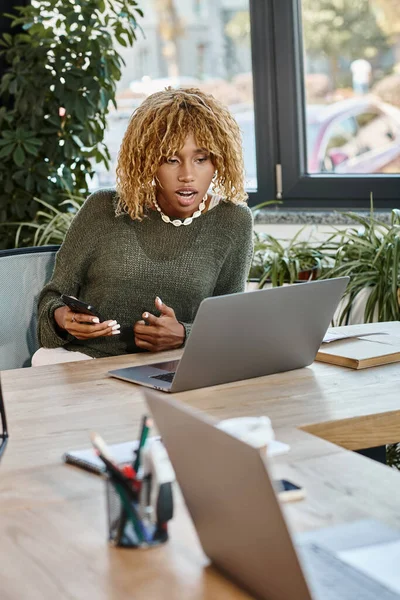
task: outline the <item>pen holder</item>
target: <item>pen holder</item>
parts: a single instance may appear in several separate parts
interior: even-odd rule
[[[143,496],[148,497],[151,483],[148,477],[145,482],[134,480],[137,488],[127,489],[109,475],[106,479],[106,490],[108,521],[109,539],[110,543],[115,546],[129,548],[147,548],[165,543],[168,539],[168,528],[167,521],[173,517],[173,506],[172,483],[164,483],[159,487],[157,501],[155,509],[142,500]],[[147,489],[142,489],[145,485]]]

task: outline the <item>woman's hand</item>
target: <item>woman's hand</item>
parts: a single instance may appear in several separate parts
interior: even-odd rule
[[[155,306],[162,314],[158,317],[146,312],[142,315],[144,320],[136,322],[134,326],[135,342],[138,347],[153,352],[180,348],[183,344],[185,340],[185,330],[183,325],[177,321],[174,310],[163,303],[158,296],[155,301]]]
[[[80,340],[90,339],[105,336],[116,335],[120,333],[120,325],[114,320],[100,323],[98,318],[90,316],[86,314],[76,313],[72,311],[68,306],[58,307],[54,312],[54,318],[59,328],[66,331],[73,336]]]

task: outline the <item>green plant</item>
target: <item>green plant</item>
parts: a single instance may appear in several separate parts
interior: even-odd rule
[[[326,258],[320,247],[319,242],[310,240],[304,241],[298,239],[305,227],[302,227],[291,241],[278,240],[270,234],[262,233],[255,233],[255,249],[249,277],[259,279],[259,288],[262,288],[269,280],[274,287],[283,285],[285,283],[293,283],[298,280],[315,278],[324,266]]]
[[[134,0],[37,0],[34,4],[16,9],[19,15],[9,15],[15,35],[4,34],[0,40],[0,51],[8,67],[0,82],[0,212],[0,222],[28,220],[34,217],[37,208],[34,197],[50,205],[55,205],[68,193],[86,194],[88,190],[88,177],[93,174],[93,161],[108,164],[110,156],[103,140],[110,103],[115,104],[116,81],[120,79],[123,60],[115,48],[115,41],[124,46],[133,45],[138,27],[137,16],[143,14]],[[4,247],[11,242],[12,231],[7,231],[0,244]]]
[[[8,224],[18,227],[15,237],[15,247],[23,246],[30,243],[36,246],[41,246],[51,244],[60,244],[62,243],[75,215],[84,202],[84,197],[70,194],[68,194],[68,198],[60,203],[58,208],[38,198],[33,199],[38,203],[43,206],[45,210],[41,209],[36,212],[34,221]]]
[[[266,207],[267,206],[275,204],[282,204],[281,200],[270,199],[272,200],[265,201],[256,205],[252,207],[251,208],[251,212],[252,210],[254,220],[255,220],[261,209]]]
[[[351,310],[355,297],[367,287],[369,294],[365,305],[364,322],[400,320],[400,210],[396,209],[392,211],[391,223],[388,225],[374,218],[372,199],[369,217],[364,217],[351,212],[343,214],[348,216],[356,226],[349,229],[338,231],[332,235],[325,245],[326,255],[331,257],[334,265],[322,276],[329,278],[350,275],[350,281],[347,287],[344,298],[346,303],[339,320],[339,324],[344,324]]]

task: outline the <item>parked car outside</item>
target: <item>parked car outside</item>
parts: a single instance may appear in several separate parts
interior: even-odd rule
[[[306,142],[308,173],[362,174],[377,173],[400,173],[400,110],[371,95],[339,101],[328,105],[312,104],[306,106]],[[246,190],[257,189],[257,180],[254,111],[250,105],[235,105],[230,108],[238,123],[242,133],[246,178]],[[111,167],[110,171],[97,167],[97,173],[91,185],[92,189],[101,186],[115,185],[115,168],[119,147],[130,116],[130,110],[119,110],[109,115],[109,126],[104,140],[109,148],[111,156]]]
[[[400,173],[400,110],[372,96],[365,96],[340,101],[327,105],[308,105],[306,109],[306,140],[308,173],[336,173],[340,174],[373,173]],[[248,109],[233,113],[242,131],[245,156],[246,180],[252,184],[248,187],[257,187],[254,132],[254,112]]]
[[[372,95],[340,101],[329,105],[307,105],[307,159],[309,173],[334,173],[343,174],[400,172],[400,110],[388,104],[381,102]]]

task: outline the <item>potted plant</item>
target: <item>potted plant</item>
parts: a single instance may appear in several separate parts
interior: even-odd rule
[[[369,217],[364,217],[351,212],[345,214],[354,222],[354,227],[335,232],[324,245],[326,256],[331,258],[333,264],[321,277],[326,278],[350,275],[350,281],[336,315],[335,324],[340,325],[368,322],[400,320],[400,210],[396,209],[392,211],[391,223],[387,224],[375,218],[373,212],[372,197]]]
[[[62,243],[75,215],[84,203],[85,199],[83,196],[67,193],[67,199],[59,203],[59,207],[56,207],[38,198],[33,199],[44,208],[37,210],[34,221],[8,223],[9,226],[17,226],[14,243],[16,248],[30,244],[34,246],[41,246],[51,244],[62,244]]]
[[[0,216],[3,225],[0,243],[1,248],[12,245],[14,230],[5,226],[11,221],[31,220],[35,215],[37,208],[35,197],[54,207],[71,192],[87,195],[89,178],[92,174],[94,162],[108,164],[110,158],[108,150],[103,141],[109,111],[112,103],[115,107],[116,83],[120,78],[124,61],[118,50],[117,43],[125,47],[132,46],[140,29],[138,21],[143,14],[135,0],[69,0],[39,0],[16,9],[17,14],[2,16],[11,19],[11,32],[0,36],[0,56],[6,68],[0,80]]]
[[[255,233],[255,249],[249,276],[250,281],[257,281],[259,290],[269,283],[274,287],[317,278],[326,266],[326,255],[320,249],[321,244],[310,239],[305,241],[299,239],[304,227],[297,232],[292,240],[279,240],[268,233]]]

